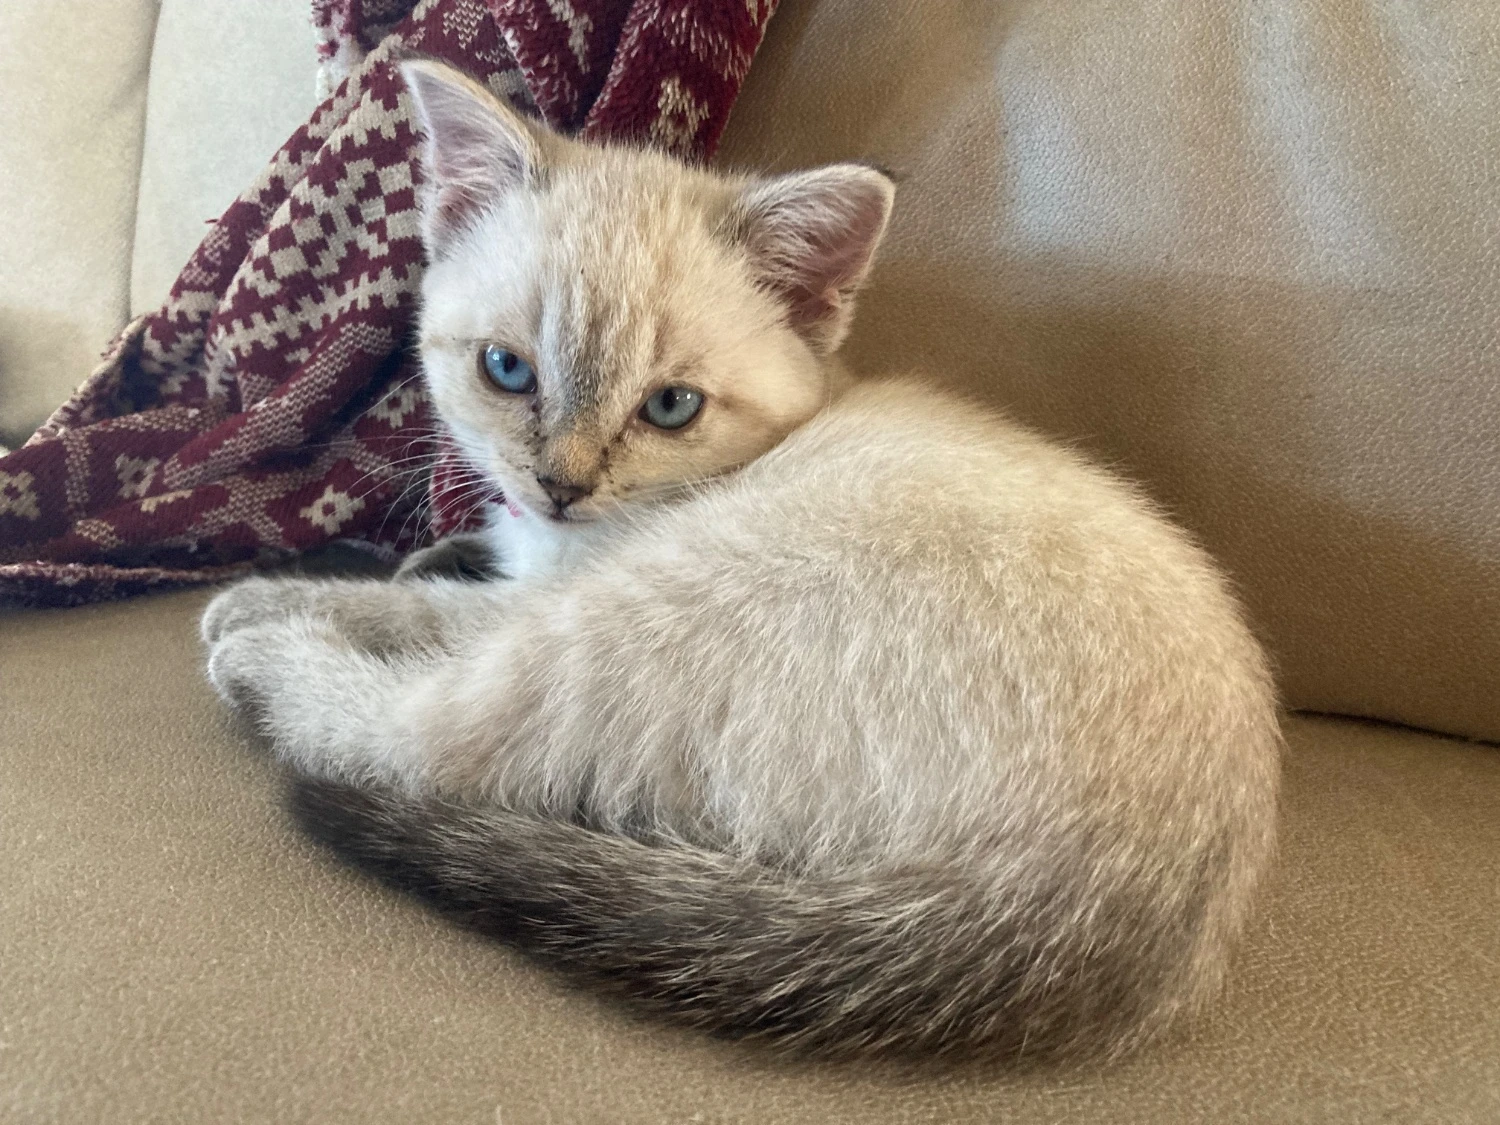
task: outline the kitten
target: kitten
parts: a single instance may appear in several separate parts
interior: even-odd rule
[[[1145,1041],[1213,994],[1272,847],[1280,741],[1267,665],[1212,563],[1132,489],[1032,433],[913,377],[850,384],[833,359],[887,220],[894,189],[879,171],[847,164],[765,179],[720,176],[646,151],[575,144],[517,116],[482,88],[436,63],[407,62],[404,74],[428,143],[422,355],[432,400],[478,475],[504,492],[486,537],[504,579],[375,582],[253,578],[217,596],[203,618],[211,681],[228,701],[254,708],[278,753],[301,772],[292,803],[304,826],[348,857],[547,959],[701,1026],[819,1052],[1116,1052]]]

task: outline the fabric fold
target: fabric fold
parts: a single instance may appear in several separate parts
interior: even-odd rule
[[[596,138],[651,143],[688,158],[706,159],[716,144],[776,0],[313,0],[313,16],[327,97],[210,230],[159,310],[135,320],[111,346],[97,370],[22,448],[0,458],[0,605],[69,605],[212,581],[334,542],[352,543],[391,559],[449,531],[475,511],[471,474],[439,466],[445,445],[428,411],[410,339],[423,263],[417,211],[419,141],[395,60],[414,53],[445,60],[556,127]]]

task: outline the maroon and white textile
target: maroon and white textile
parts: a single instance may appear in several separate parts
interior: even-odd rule
[[[111,346],[101,366],[22,448],[0,459],[0,605],[67,605],[210,581],[334,541],[352,541],[393,556],[452,530],[473,507],[463,473],[444,463],[411,352],[415,295],[423,266],[416,203],[418,141],[394,58],[412,52],[449,61],[559,129],[590,136],[641,140],[692,158],[711,154],[777,0],[313,0],[327,98],[210,230],[159,310],[136,319]]]

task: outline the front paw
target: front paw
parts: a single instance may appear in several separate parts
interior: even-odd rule
[[[200,622],[200,635],[206,644],[213,645],[231,633],[257,625],[283,620],[310,607],[315,597],[316,584],[297,579],[278,579],[256,576],[242,580],[214,597],[206,607]]]
[[[487,538],[479,533],[460,533],[449,536],[426,548],[416,551],[405,559],[394,575],[395,580],[417,580],[435,578],[447,578],[469,580],[483,580],[495,577],[495,559]]]
[[[206,676],[221,699],[233,708],[254,710],[274,694],[280,677],[284,674],[287,644],[286,627],[258,625],[243,627],[227,627],[210,645]],[[204,630],[207,637],[208,627],[206,616]]]

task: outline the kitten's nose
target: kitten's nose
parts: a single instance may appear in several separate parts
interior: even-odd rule
[[[536,479],[552,501],[558,511],[562,511],[574,502],[588,495],[593,488],[563,482],[551,477],[538,475]]]

